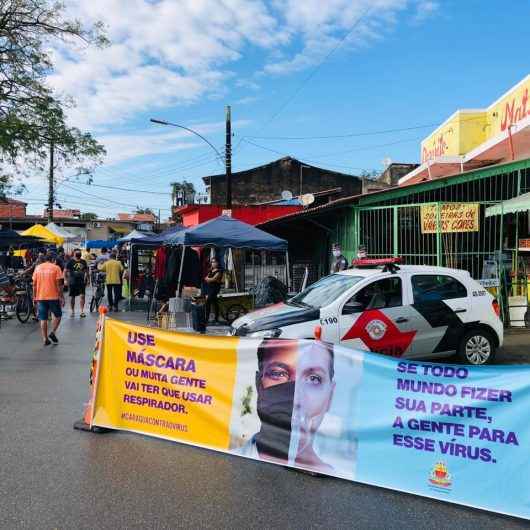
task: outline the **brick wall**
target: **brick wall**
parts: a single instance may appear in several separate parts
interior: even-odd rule
[[[26,205],[23,203],[13,203],[15,204],[10,203],[6,204],[4,203],[0,203],[0,217],[11,218],[24,218],[26,215]]]
[[[232,200],[234,204],[251,204],[281,199],[282,190],[289,190],[295,195],[300,195],[300,185],[303,194],[327,190],[339,187],[342,188],[341,192],[332,198],[361,194],[362,182],[358,177],[335,172],[315,167],[305,165],[294,159],[287,158],[246,171],[234,173],[232,183]],[[224,204],[226,200],[226,187],[224,175],[211,177],[211,204]]]

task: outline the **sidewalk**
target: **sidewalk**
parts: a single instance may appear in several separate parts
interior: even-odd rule
[[[504,344],[502,348],[498,350],[495,364],[530,364],[530,330],[526,329],[510,329],[505,331],[504,340]]]

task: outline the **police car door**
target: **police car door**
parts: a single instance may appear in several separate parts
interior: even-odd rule
[[[399,275],[390,274],[385,277],[373,281],[362,288],[342,306],[340,318],[340,341],[343,345],[354,348],[359,348],[393,356],[400,357],[408,351],[414,334],[410,329],[409,319],[406,318],[407,308],[404,304],[403,280]]]
[[[470,298],[466,288],[457,278],[447,274],[425,273],[425,274],[411,274],[411,291],[414,313],[413,321],[417,331],[411,349],[411,355],[417,357],[437,356],[445,353],[449,354],[455,352],[465,329],[465,324],[472,319]]]

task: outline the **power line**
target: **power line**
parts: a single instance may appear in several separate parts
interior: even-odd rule
[[[91,183],[77,182],[77,184],[91,187],[95,187],[114,190],[130,192],[135,192],[148,194],[161,195],[167,197],[171,194],[168,192],[159,192],[147,190],[127,188],[121,187],[98,184]],[[61,182],[72,182],[67,179]]]
[[[75,188],[68,184],[64,184],[62,185],[72,190],[87,196],[91,197],[111,203],[118,205],[123,206],[134,208],[137,208],[138,205],[133,205],[126,203],[117,202],[107,198],[91,194],[82,190]]]
[[[337,49],[339,49],[346,40],[368,14],[371,11],[369,7],[357,20],[341,39],[337,43],[314,68],[302,81],[294,92],[284,102],[278,109],[261,128],[261,131],[270,124],[296,97],[303,89],[308,82],[313,78],[328,59],[334,54]]]
[[[403,143],[412,142],[412,141],[416,142],[422,138],[414,137],[416,138],[411,138],[389,142],[383,144],[379,144],[367,146],[361,146],[345,150],[328,153],[315,155],[318,157],[323,158],[333,156],[348,154],[353,152],[357,152],[364,151],[385,147],[391,146]]]
[[[376,135],[387,134],[398,132],[403,132],[434,127],[438,127],[445,122],[436,121],[438,122],[422,125],[413,126],[402,128],[398,128],[372,131],[368,131],[349,133],[334,135],[312,136],[257,136],[247,135],[242,137],[242,141],[246,138],[257,139],[280,140],[294,141],[297,140],[311,140],[332,139],[356,137]],[[460,120],[460,123],[470,121],[482,120],[484,117],[475,117]]]
[[[282,156],[291,156],[286,153],[278,151],[274,149],[263,146],[255,143],[245,139],[245,143],[246,143],[264,150],[269,151]],[[366,170],[367,168],[356,167],[354,166],[349,166],[338,164],[332,163],[327,166],[349,169]],[[310,159],[303,157],[296,157],[299,161],[307,163],[318,164],[322,162],[314,159]]]

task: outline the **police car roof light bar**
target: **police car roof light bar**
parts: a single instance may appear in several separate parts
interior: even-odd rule
[[[353,267],[361,268],[365,267],[368,268],[372,268],[380,266],[383,266],[383,272],[388,272],[395,273],[399,270],[398,263],[401,263],[402,258],[398,257],[392,258],[380,258],[376,259],[366,258],[356,259],[351,262]]]

